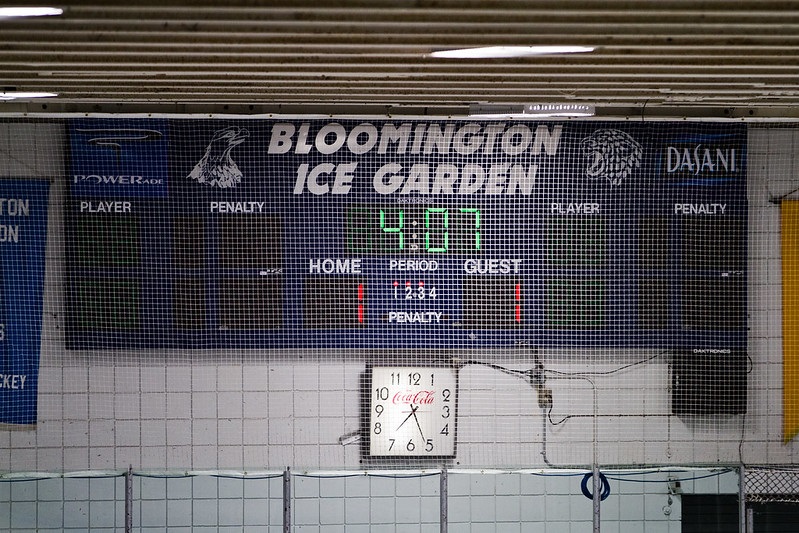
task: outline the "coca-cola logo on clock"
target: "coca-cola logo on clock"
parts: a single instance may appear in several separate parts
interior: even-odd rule
[[[435,399],[435,391],[431,390],[416,391],[409,390],[402,392],[398,392],[393,396],[392,401],[395,404],[406,404],[429,405],[433,403]]]

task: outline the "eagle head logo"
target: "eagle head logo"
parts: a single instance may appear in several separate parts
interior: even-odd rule
[[[211,187],[233,188],[241,181],[242,173],[231,157],[231,150],[249,137],[248,129],[231,126],[215,132],[203,156],[190,173],[188,177]]]
[[[643,153],[642,146],[628,134],[622,131],[613,129],[605,129],[596,131],[581,141],[580,146],[582,154],[586,161],[586,176],[591,179],[607,178],[611,185],[620,185],[623,179],[627,178],[636,168],[640,167]]]

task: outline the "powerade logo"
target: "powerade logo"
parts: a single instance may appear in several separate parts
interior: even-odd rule
[[[73,175],[73,176],[73,183],[77,184],[83,181],[89,181],[95,184],[111,184],[130,185],[153,186],[163,185],[165,181],[161,178],[148,179],[141,176],[111,175]]]
[[[745,172],[745,146],[742,138],[737,135],[704,135],[669,141],[663,148],[661,166],[666,178],[678,185],[723,185],[742,178]]]
[[[162,120],[128,120],[82,119],[70,122],[70,133],[71,161],[70,183],[73,196],[134,197],[159,197],[167,195],[167,122]]]

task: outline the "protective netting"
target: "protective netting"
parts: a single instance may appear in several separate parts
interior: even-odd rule
[[[157,470],[299,467],[345,469],[442,466],[507,468],[599,465],[688,465],[790,462],[793,458],[789,421],[783,426],[782,391],[797,385],[782,376],[779,197],[794,190],[795,133],[789,128],[754,128],[731,122],[536,122],[436,119],[120,117],[7,117],[0,125],[0,250],[3,283],[0,471],[44,471],[134,468]]]
[[[799,468],[789,467],[749,467],[746,471],[745,482],[747,503],[770,503],[775,502],[782,503],[799,504]]]

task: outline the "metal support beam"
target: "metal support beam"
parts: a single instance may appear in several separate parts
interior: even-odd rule
[[[448,480],[446,468],[442,468],[440,475],[440,533],[447,533],[448,529]]]
[[[125,484],[125,533],[132,533],[133,529],[133,476],[132,465],[130,465],[128,470],[125,474],[124,478]]]
[[[738,529],[740,533],[747,533],[747,517],[746,494],[746,489],[745,485],[746,481],[746,473],[744,465],[742,463],[739,467],[739,493],[738,497],[739,517],[739,527]]]
[[[283,533],[290,533],[291,529],[291,480],[290,469],[288,466],[283,473]]]
[[[592,478],[593,482],[593,496],[592,500],[593,506],[593,533],[600,533],[600,512],[602,488],[602,482],[600,476],[600,471],[596,462],[593,466],[593,474]]]

